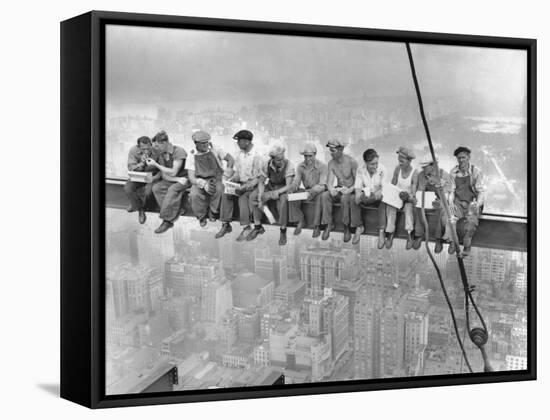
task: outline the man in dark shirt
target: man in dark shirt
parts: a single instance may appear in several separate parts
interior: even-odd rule
[[[152,188],[153,193],[160,207],[160,212],[159,216],[163,221],[161,225],[155,230],[155,233],[163,233],[170,229],[179,216],[183,195],[190,187],[185,166],[185,161],[187,157],[187,153],[184,149],[169,142],[168,135],[163,130],[155,136],[157,147],[159,153],[158,162],[150,158],[146,161],[148,165],[156,167],[160,171],[162,179],[154,184]]]
[[[137,139],[137,144],[130,149],[128,155],[128,161],[127,165],[128,171],[141,172],[158,172],[154,166],[147,165],[146,160],[150,157],[154,159],[156,155],[155,149],[152,147],[152,143],[149,137],[143,136]],[[139,211],[138,219],[140,224],[144,224],[146,220],[145,207],[146,200],[152,195],[152,190],[153,182],[150,183],[136,182],[128,180],[124,186],[124,190],[130,203],[128,208],[128,212],[132,212]],[[154,180],[158,178],[156,174]]]

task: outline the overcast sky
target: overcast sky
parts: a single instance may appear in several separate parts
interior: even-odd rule
[[[306,37],[246,34],[221,32],[108,25],[107,29],[106,74],[108,108],[120,108],[133,103],[152,106],[185,103],[199,104],[224,103],[248,104],[298,100],[304,101],[322,98],[340,98],[365,94],[374,96],[387,95],[414,95],[410,70],[404,43],[394,43]],[[425,45],[412,45],[413,53],[421,88],[427,102],[432,95],[442,96],[457,95],[470,91],[483,97],[489,103],[506,104],[507,108],[520,109],[526,92],[526,54],[522,51],[480,48]]]

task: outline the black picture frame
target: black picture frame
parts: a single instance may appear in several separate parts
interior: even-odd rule
[[[95,11],[61,22],[61,397],[91,408],[97,408],[314,394],[531,380],[536,379],[536,101],[536,40],[495,37],[310,25]],[[105,283],[105,117],[105,28],[106,24],[113,24],[253,33],[295,35],[350,39],[475,46],[526,50],[528,66],[527,112],[528,198],[527,244],[528,250],[528,369],[517,371],[432,376],[287,385],[275,384],[271,386],[105,396],[105,369]]]

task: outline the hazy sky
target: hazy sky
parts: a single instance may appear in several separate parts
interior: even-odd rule
[[[233,102],[243,104],[356,96],[364,93],[368,95],[415,95],[404,43],[396,43],[287,36],[247,34],[191,30],[118,26],[108,25],[107,30],[107,106],[116,107],[126,104],[148,104]],[[424,45],[413,45],[412,49],[423,94],[429,102],[430,95],[446,96],[470,92],[482,95],[486,103],[505,104],[514,109],[520,109],[526,90],[526,54],[522,51],[480,48]]]

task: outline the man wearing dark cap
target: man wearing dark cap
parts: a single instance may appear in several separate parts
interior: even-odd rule
[[[435,246],[434,251],[437,255],[443,250],[443,231],[446,224],[446,218],[442,211],[441,197],[436,192],[441,185],[445,194],[443,198],[449,202],[449,197],[454,191],[454,182],[448,173],[440,168],[439,171],[439,177],[436,176],[435,165],[431,154],[427,154],[420,162],[421,170],[418,176],[418,186],[417,191],[432,192],[436,193],[436,198],[434,202],[430,203],[425,203],[425,206],[435,208],[433,212],[436,219],[434,237],[435,235]],[[425,235],[425,228],[421,212],[421,207],[415,208],[414,235],[415,237],[413,245],[413,249],[417,250],[420,248]]]
[[[353,228],[350,227],[351,219],[351,200],[353,200],[354,185],[358,166],[357,161],[343,152],[345,146],[343,141],[338,139],[334,139],[326,143],[332,157],[328,164],[327,191],[322,193],[322,223],[325,227],[322,237],[323,240],[327,240],[334,225],[332,214],[333,210],[333,204],[340,202],[342,206],[342,219],[344,226],[344,242],[350,241]]]
[[[147,164],[156,167],[161,173],[162,180],[154,184],[152,191],[160,207],[160,212],[159,216],[163,221],[161,225],[155,230],[155,233],[163,233],[170,229],[179,216],[183,195],[188,189],[190,185],[187,176],[185,165],[187,154],[183,148],[170,143],[168,136],[165,131],[160,131],[155,137],[158,152],[159,152],[158,162],[151,158],[147,159]]]
[[[222,177],[224,173],[222,160],[227,162],[227,171],[232,171],[234,161],[231,155],[222,151],[223,150],[214,147],[210,141],[211,137],[208,133],[199,130],[193,133],[192,138],[195,145],[195,149],[191,150],[186,162],[187,173],[191,184],[190,197],[191,207],[195,216],[199,219],[201,227],[206,226],[209,213],[212,219],[219,219],[220,206],[223,189]]]
[[[299,164],[296,169],[296,174],[292,186],[292,192],[305,191],[309,193],[306,201],[295,201],[289,202],[289,222],[297,222],[297,226],[294,231],[294,235],[299,235],[305,224],[305,218],[302,209],[302,205],[309,201],[313,207],[313,238],[320,236],[321,232],[320,228],[322,211],[321,202],[322,193],[326,191],[327,173],[327,165],[316,158],[317,149],[314,144],[308,142],[301,148],[300,153],[304,156],[304,161]]]
[[[157,157],[150,138],[143,136],[137,139],[137,144],[129,150],[127,165],[128,171],[157,173],[153,178],[153,182],[149,183],[136,182],[129,180],[125,183],[124,190],[130,203],[128,208],[128,212],[139,211],[138,219],[140,224],[144,224],[146,220],[145,205],[146,201],[152,194],[152,190],[153,184],[160,176],[157,169],[153,166],[147,165],[147,159],[152,157],[153,159]]]
[[[453,168],[450,173],[455,185],[455,191],[452,197],[452,211],[454,218],[458,219],[465,218],[463,243],[464,247],[463,251],[463,255],[468,255],[471,250],[471,241],[479,223],[479,219],[485,200],[485,188],[483,180],[483,174],[479,168],[470,163],[471,150],[467,147],[461,146],[454,151],[454,155],[457,159],[458,165]],[[453,253],[456,251],[453,241],[449,246],[449,253]],[[446,237],[450,236],[446,233]]]
[[[386,211],[386,205],[382,201],[382,187],[386,181],[387,176],[387,171],[383,164],[379,164],[379,156],[375,149],[367,149],[363,154],[363,158],[364,164],[359,167],[356,178],[354,187],[355,191],[354,199],[351,203],[351,226],[357,228],[352,243],[356,244],[360,242],[360,236],[364,229],[361,211],[362,206],[376,207],[378,210],[378,230],[379,234],[378,241],[378,248],[382,249],[385,245]]]
[[[405,214],[405,228],[407,232],[406,250],[411,249],[413,244],[412,232],[414,229],[414,207],[416,203],[416,193],[418,181],[418,171],[413,168],[411,163],[415,156],[414,152],[410,149],[405,147],[400,147],[396,152],[398,155],[398,165],[395,167],[391,183],[399,188],[400,192],[399,196],[403,202],[403,211]],[[387,232],[386,243],[386,248],[390,249],[392,245],[397,221],[397,208],[387,205],[386,207],[387,221],[386,234]]]
[[[285,158],[285,148],[281,146],[277,145],[272,147],[269,153],[270,159],[263,167],[260,175],[257,189],[253,191],[251,198],[254,205],[253,216],[255,226],[246,239],[251,240],[255,239],[262,229],[261,221],[263,214],[261,207],[267,205],[270,210],[278,214],[278,222],[280,226],[280,234],[279,245],[286,245],[287,241],[286,231],[288,222],[288,192],[291,187],[295,172],[294,166],[289,160]],[[267,185],[264,183],[267,179]]]
[[[227,180],[241,185],[236,190],[234,195],[224,193],[221,200],[221,215],[222,227],[215,237],[219,238],[232,231],[231,223],[233,215],[234,200],[238,198],[239,213],[240,223],[243,229],[236,241],[244,241],[251,232],[251,218],[254,206],[251,197],[251,193],[257,187],[264,160],[254,147],[252,143],[253,135],[249,130],[241,130],[232,137],[237,141],[238,149],[235,157],[234,174]],[[264,233],[263,227],[256,234]]]

